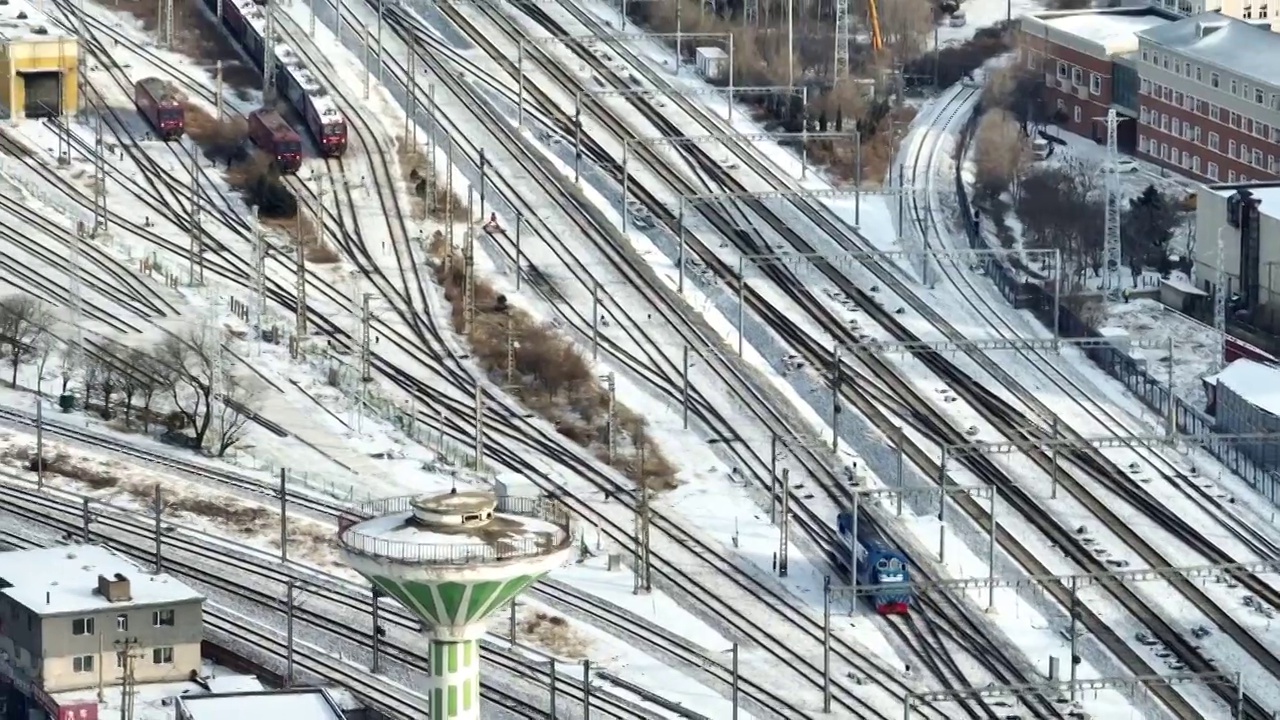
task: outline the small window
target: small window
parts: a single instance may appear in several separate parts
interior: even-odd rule
[[[1220,78],[1218,73],[1212,72],[1210,75],[1210,83],[1211,87],[1216,88],[1220,88]]]
[[[1218,167],[1216,163],[1210,162],[1207,166],[1207,174],[1209,178],[1215,181],[1219,179],[1219,172]]]
[[[1229,90],[1232,95],[1237,95],[1239,90],[1239,84],[1237,80],[1231,79],[1229,85]]]
[[[1073,119],[1075,123],[1081,122],[1082,115],[1080,106],[1074,106],[1073,111]]]
[[[1149,116],[1148,110],[1145,106],[1140,108],[1140,124],[1144,125],[1148,124]]]
[[[1218,151],[1220,146],[1220,142],[1219,135],[1214,132],[1210,132],[1208,136],[1208,146],[1211,150]]]
[[[1146,153],[1148,140],[1147,140],[1146,136],[1141,136],[1140,134],[1138,141],[1138,148],[1140,153]]]
[[[1192,168],[1193,172],[1199,174],[1201,170],[1201,158],[1198,156],[1194,156],[1192,159]]]
[[[1149,50],[1143,49],[1141,53],[1142,61],[1145,62],[1150,62],[1150,55]]]
[[[1202,132],[1200,126],[1195,126],[1193,134],[1193,141],[1198,144],[1200,144],[1202,139]]]
[[[1254,102],[1260,105],[1265,105],[1265,94],[1263,90],[1255,87],[1254,94]]]
[[[1057,65],[1057,75],[1059,78],[1063,78],[1067,77],[1068,73],[1067,66],[1063,61],[1059,61]]]
[[[128,620],[128,615],[123,613],[116,616],[116,627],[118,632],[127,632],[129,627]]]
[[[1181,74],[1182,70],[1182,64],[1180,60],[1175,60],[1173,64],[1175,73]]]
[[[153,611],[153,627],[172,627],[175,623],[174,609],[161,610]]]
[[[1262,167],[1263,161],[1263,153],[1257,149],[1252,150],[1251,164],[1256,167]]]
[[[1169,130],[1169,124],[1170,116],[1162,113],[1161,116],[1160,127],[1161,131],[1166,132]]]
[[[1186,151],[1182,151],[1181,156],[1181,166],[1185,168],[1190,167],[1190,154]]]
[[[1202,68],[1199,66],[1195,66],[1194,73],[1194,77],[1197,82],[1202,82]]]
[[[1161,67],[1167,71],[1170,67],[1170,56],[1166,55],[1162,57]]]
[[[1146,79],[1140,79],[1140,94],[1147,95],[1151,95],[1151,82]]]
[[[1229,140],[1228,145],[1228,149],[1227,153],[1229,157],[1235,157],[1237,150],[1237,144],[1235,140]]]
[[[174,649],[171,647],[159,647],[153,649],[152,657],[154,665],[164,665],[173,663],[174,655]]]
[[[1083,85],[1083,70],[1079,67],[1072,67],[1072,80],[1073,84],[1078,85]]]
[[[1228,182],[1236,182],[1236,172],[1233,170],[1228,170]]]
[[[82,655],[73,658],[73,671],[76,673],[90,673],[94,671],[94,655]]]
[[[76,636],[93,635],[95,631],[95,625],[94,618],[91,617],[87,618],[77,618],[72,621],[72,634]]]
[[[1102,91],[1102,76],[1096,73],[1091,73],[1090,78],[1090,92],[1094,95],[1099,95]]]
[[[1177,117],[1172,117],[1170,125],[1170,132],[1174,135],[1180,135],[1180,122]]]

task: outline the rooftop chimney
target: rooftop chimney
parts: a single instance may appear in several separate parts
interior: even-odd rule
[[[98,578],[97,592],[109,602],[113,603],[131,601],[130,581],[122,574],[116,573],[112,579],[100,574]]]
[[[1225,21],[1217,20],[1211,21],[1199,21],[1196,25],[1196,37],[1202,39],[1223,28],[1228,24]]]

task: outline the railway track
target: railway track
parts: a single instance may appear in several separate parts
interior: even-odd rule
[[[590,146],[588,151],[590,152]],[[535,95],[535,99],[536,101],[536,97]]]
[[[282,598],[290,582],[305,589],[305,602],[295,603],[295,618],[357,649],[368,647],[373,633],[371,614],[373,598],[366,586],[298,564],[283,564],[259,550],[166,522],[163,547],[164,570],[274,615],[284,610]],[[9,477],[0,477],[0,496],[5,499],[4,512],[73,538],[83,539],[82,507],[78,498],[62,499],[67,494],[56,491],[39,493],[19,487]],[[111,506],[94,504],[91,511],[90,541],[105,544],[144,565],[155,565],[154,519]],[[384,662],[394,662],[413,672],[427,672],[428,659],[421,649],[420,621],[392,601],[384,599],[379,610],[385,636],[380,644]],[[486,661],[514,679],[518,688],[547,686],[546,668],[500,642],[486,640],[481,642]],[[651,712],[627,700],[594,691],[592,699],[593,717],[651,718]],[[486,684],[481,696],[528,717],[546,717],[545,700],[531,702],[501,688]],[[582,683],[564,674],[558,678],[558,695],[572,704],[582,704]],[[349,667],[344,680],[369,676],[366,670]],[[363,683],[355,682],[348,686],[358,690]],[[412,718],[422,715],[410,713],[397,716]]]

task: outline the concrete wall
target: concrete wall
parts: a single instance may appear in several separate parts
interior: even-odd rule
[[[44,629],[42,653],[45,657],[63,657],[98,652],[100,635],[109,649],[115,641],[127,638],[134,640],[143,647],[152,647],[199,643],[203,636],[202,603],[195,602],[177,605],[151,606],[128,606],[85,615],[49,617],[44,620]],[[91,635],[73,635],[73,622],[81,617],[94,617],[95,633]],[[174,610],[174,626],[155,627],[153,623],[153,611]],[[128,630],[117,631],[117,617],[122,615],[128,617]]]
[[[37,40],[25,39],[0,45],[0,103],[12,117],[21,117],[26,99],[21,72],[30,71],[61,71],[63,75],[62,102],[65,113],[75,112],[79,101],[78,92],[78,62],[79,44],[76,38],[51,38]]]

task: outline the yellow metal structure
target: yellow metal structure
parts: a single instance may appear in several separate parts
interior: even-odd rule
[[[876,0],[869,0],[869,15],[870,19],[872,48],[877,53],[883,50],[883,40],[878,15],[878,9]]]
[[[60,79],[60,92],[54,91],[60,102],[60,114],[76,113],[78,105],[79,70],[78,65],[80,48],[77,37],[16,33],[11,37],[3,37],[0,46],[0,102],[13,118],[25,117],[30,102],[38,98],[28,98],[28,90],[42,79],[47,83],[55,81],[50,74]]]

